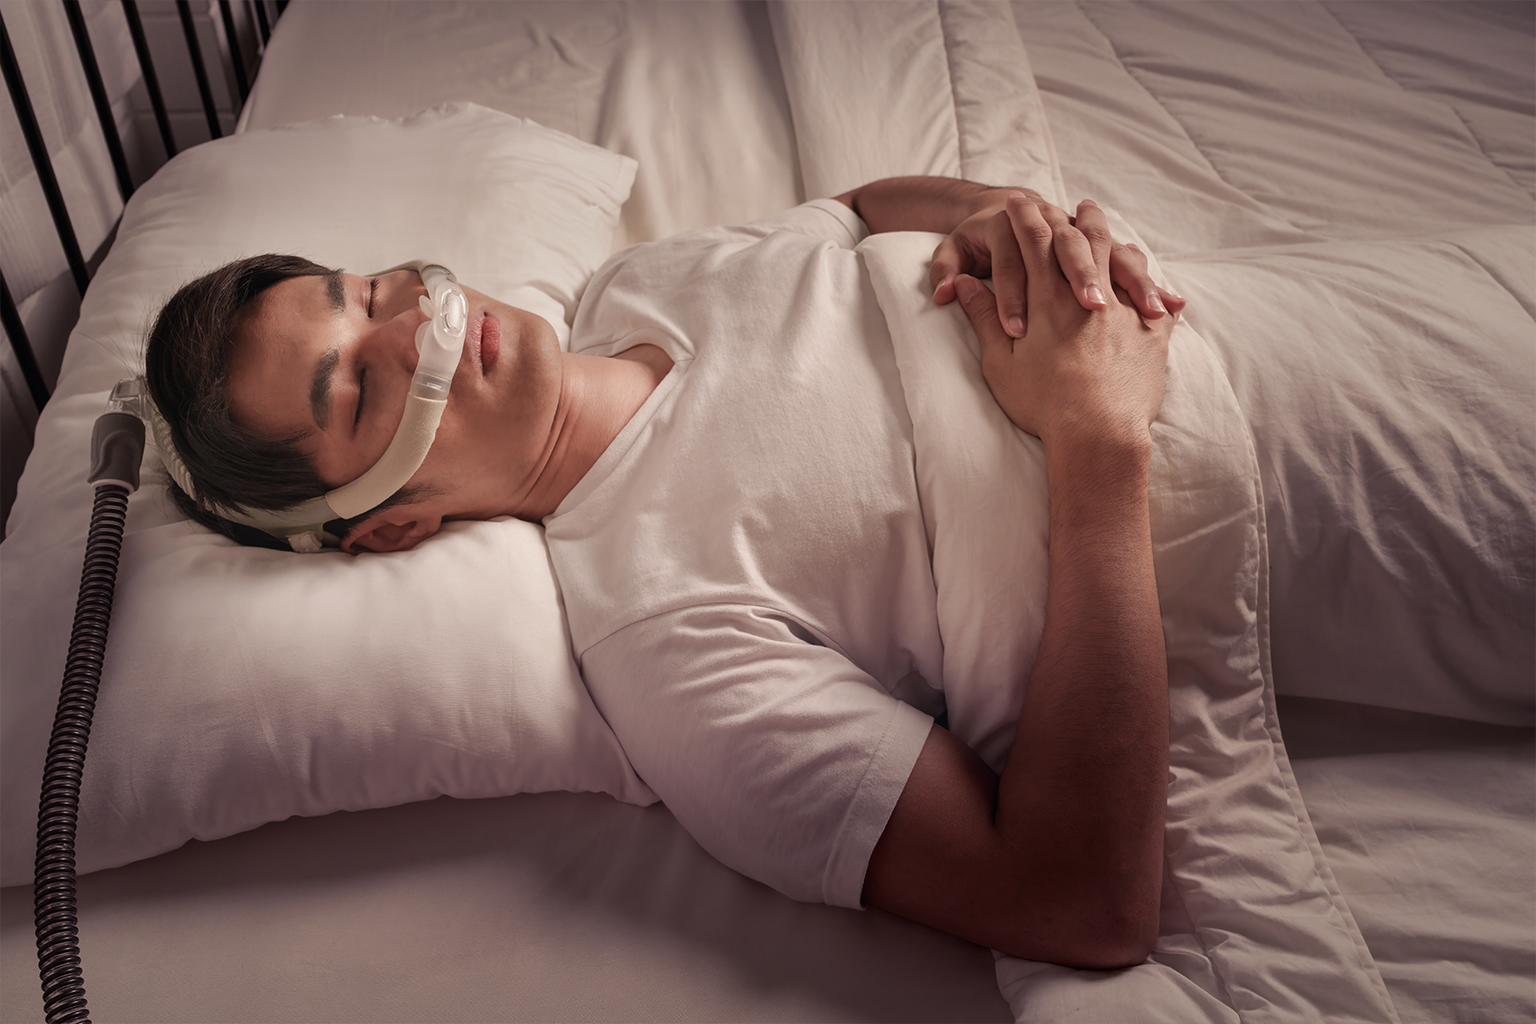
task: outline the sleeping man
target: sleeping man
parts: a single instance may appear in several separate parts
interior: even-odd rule
[[[886,179],[745,227],[707,229],[619,252],[597,273],[583,296],[566,353],[548,322],[468,289],[468,334],[435,441],[408,485],[378,507],[330,528],[348,552],[403,550],[431,536],[444,520],[518,516],[543,523],[583,679],[637,772],[705,848],[729,865],[795,898],[853,907],[873,905],[1015,956],[1088,968],[1117,968],[1144,960],[1158,934],[1168,742],[1166,661],[1153,570],[1148,506],[1149,424],[1161,405],[1169,334],[1182,301],[1153,287],[1140,254],[1112,242],[1101,210],[1085,202],[1073,218],[1028,194],[943,179]],[[146,377],[204,507],[188,509],[209,522],[208,508],[285,508],[356,479],[380,459],[400,423],[414,369],[423,280],[413,269],[365,279],[285,256],[232,263],[182,288],[161,313],[150,337]],[[886,325],[853,248],[869,231],[943,232],[930,274],[937,303],[959,299],[981,340],[984,376],[1004,413],[1044,443],[1050,486],[1049,579],[1045,626],[1014,743],[1001,778],[916,704],[941,657],[933,576],[914,472],[912,431]],[[991,273],[997,297],[972,275]]]

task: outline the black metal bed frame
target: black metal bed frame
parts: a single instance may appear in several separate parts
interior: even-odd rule
[[[90,272],[80,247],[4,21],[0,16],[0,66],[71,273],[82,298],[90,281]],[[60,0],[64,8],[115,173],[117,186],[125,203],[135,190],[79,0]],[[0,319],[37,408],[40,412],[50,395],[4,275],[0,271]],[[178,151],[135,0],[120,0],[168,160]],[[217,139],[223,135],[188,0],[177,0],[178,14],[211,137]],[[231,66],[242,105],[249,96],[249,87],[230,0],[218,0],[220,16],[229,45]],[[287,0],[243,0],[248,11],[253,11],[263,46],[270,40],[271,27],[287,5]],[[269,23],[267,4],[275,2],[275,15]]]

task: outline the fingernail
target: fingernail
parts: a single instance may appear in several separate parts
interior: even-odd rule
[[[1007,326],[1008,333],[1013,337],[1018,338],[1023,336],[1024,330],[1024,325],[1022,319],[1018,317],[1013,317],[1009,319]]]
[[[956,290],[963,302],[969,303],[981,286],[975,279],[967,276],[962,276],[955,281]]]
[[[1099,305],[1107,305],[1107,301],[1104,292],[1097,283],[1092,283],[1085,289],[1085,293],[1089,300]]]
[[[1147,303],[1150,308],[1165,313],[1167,312],[1166,307],[1160,297],[1156,292],[1151,292],[1148,297]]]
[[[1087,199],[1082,200],[1080,205],[1091,207],[1096,207],[1096,203],[1094,201]]]
[[[1014,190],[1008,193],[1008,198],[1023,201],[1028,200],[1028,195],[1024,192],[1020,190]]]

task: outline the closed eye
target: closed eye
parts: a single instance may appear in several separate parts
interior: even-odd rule
[[[369,283],[369,294],[367,304],[367,316],[372,319],[374,312],[374,303],[376,292],[378,278],[372,278]]]
[[[353,427],[355,432],[360,423],[362,413],[366,394],[366,366],[359,371],[358,386],[358,397],[354,419]]]

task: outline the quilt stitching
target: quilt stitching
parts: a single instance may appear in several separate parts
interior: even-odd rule
[[[1436,240],[1457,250],[1465,258],[1478,267],[1489,277],[1518,304],[1523,308],[1535,323],[1536,321],[1536,310],[1532,309],[1522,297],[1514,291],[1500,278],[1497,268],[1490,266],[1486,260],[1480,258],[1464,245],[1453,240]]]
[[[1422,91],[1412,89],[1405,85],[1384,66],[1369,49],[1364,46],[1353,30],[1343,23],[1326,3],[1318,5],[1354,42],[1360,53],[1378,69],[1385,79],[1393,83],[1404,93],[1411,93],[1422,99],[1439,103],[1458,119],[1466,131],[1467,135],[1486,160],[1509,180],[1514,186],[1522,191],[1529,191],[1498,161],[1488,152],[1482,141],[1458,108],[1452,104]]]
[[[1114,54],[1116,60],[1147,96],[1153,100],[1178,126],[1183,136],[1201,157],[1212,172],[1224,183],[1238,192],[1252,199],[1278,220],[1300,230],[1289,218],[1282,215],[1230,179],[1212,160],[1209,154],[1192,135],[1185,124],[1141,78],[1132,64],[1124,59],[1111,38],[1094,18],[1082,0],[1077,0],[1075,4],[1086,20],[1091,24]]]

